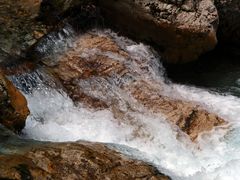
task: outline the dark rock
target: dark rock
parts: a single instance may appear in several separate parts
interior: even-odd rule
[[[240,47],[240,20],[239,22],[240,16],[240,1],[238,0],[215,0],[215,4],[218,10],[220,23],[219,22],[218,34],[218,38],[220,42],[220,43],[228,45],[230,44],[237,45]]]
[[[8,79],[7,79],[0,73],[0,123],[4,125],[6,127],[16,132],[20,131],[24,128],[26,119],[29,114],[29,110],[27,106],[27,102],[25,98]]]
[[[215,7],[211,0],[201,0],[196,2],[192,0],[180,1],[136,0],[138,1],[126,0],[117,1],[113,0],[97,0],[97,7],[99,7],[105,19],[105,23],[120,30],[123,33],[137,39],[146,41],[155,45],[159,48],[165,60],[171,63],[181,63],[195,60],[202,54],[214,48],[217,42],[216,33],[218,22],[218,15]],[[81,16],[82,12],[89,12],[88,7],[94,7],[95,6],[93,2],[89,0],[76,0],[70,1],[62,0],[60,1],[54,0],[43,1],[40,15],[45,16],[44,20],[55,16],[60,17],[66,15],[71,11],[73,16]],[[74,14],[72,8],[81,9]],[[90,8],[90,14],[97,11]],[[54,12],[54,15],[50,14],[47,12]],[[87,13],[86,13],[88,17],[93,17]],[[87,24],[92,22],[90,19]]]
[[[39,0],[21,0],[17,1],[13,0],[1,0],[0,3],[0,58],[0,62],[4,60],[8,61],[8,56],[5,55],[18,56],[24,54],[24,51],[46,33],[47,33],[48,27],[42,23],[35,20],[38,14],[41,1]]]

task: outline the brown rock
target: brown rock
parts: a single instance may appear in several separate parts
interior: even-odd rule
[[[88,106],[95,108],[99,108],[101,109],[109,107],[108,103],[96,97],[91,96],[84,92],[83,88],[78,86],[78,80],[83,80],[88,79],[92,77],[108,77],[115,73],[123,73],[126,69],[121,63],[114,61],[110,58],[103,55],[94,55],[89,58],[79,57],[78,54],[83,52],[87,49],[97,49],[101,51],[116,53],[121,55],[125,57],[128,54],[125,52],[120,50],[118,46],[112,41],[106,37],[95,36],[91,34],[85,34],[84,36],[80,37],[76,44],[77,44],[78,50],[69,50],[67,54],[61,57],[61,61],[60,61],[58,66],[54,67],[53,70],[57,77],[59,77],[71,98],[76,102],[81,102]]]
[[[218,22],[218,16],[216,8],[211,0],[189,1],[176,1],[176,3],[170,3],[173,1],[145,0],[139,0],[135,1],[127,0],[118,1],[110,0],[99,0],[99,5],[102,9],[103,15],[106,19],[106,22],[122,30],[122,32],[130,34],[132,37],[148,41],[160,47],[164,60],[170,63],[182,63],[195,60],[202,54],[214,48],[217,42],[216,34],[216,30]]]
[[[20,131],[24,128],[26,119],[29,114],[29,110],[27,106],[27,102],[25,98],[16,88],[16,87],[0,73],[0,123],[2,124],[8,128],[16,132]]]
[[[115,27],[123,33],[135,38],[147,41],[156,45],[160,50],[165,60],[171,63],[182,63],[195,60],[202,54],[214,48],[217,42],[216,33],[218,22],[218,16],[217,11],[212,1],[213,0],[203,0],[197,1],[189,0],[185,1],[149,0],[138,0],[134,1],[130,0],[123,0],[119,1],[111,0],[98,0],[97,5],[99,6],[107,24]],[[57,11],[57,14],[62,14],[73,7],[76,7],[85,2],[91,3],[92,1],[86,1],[78,0],[70,1],[62,0],[60,1],[52,0],[46,2],[52,5],[48,7]]]
[[[33,148],[30,150],[25,150],[23,154],[7,155],[0,155],[0,179],[65,179],[94,179],[98,180],[107,179],[117,179],[121,180],[130,179],[149,179],[168,180],[170,178],[160,173],[153,167],[143,162],[135,160],[132,160],[121,154],[113,150],[111,150],[104,145],[96,143],[81,142],[75,143],[48,144]]]
[[[70,96],[75,102],[80,102],[89,107],[102,109],[107,108],[111,109],[116,119],[123,121],[136,128],[136,136],[146,135],[144,133],[140,133],[142,125],[132,120],[135,118],[129,116],[127,112],[138,111],[130,101],[130,97],[124,100],[119,96],[118,92],[123,92],[133,98],[146,109],[154,113],[159,113],[172,123],[178,125],[181,130],[190,136],[191,140],[195,140],[200,133],[212,130],[215,126],[219,126],[225,124],[225,121],[214,114],[208,112],[194,102],[188,102],[167,97],[162,94],[162,86],[148,73],[142,77],[142,75],[147,60],[142,60],[142,62],[134,58],[120,47],[111,37],[98,35],[93,33],[86,33],[76,40],[76,48],[67,51],[64,55],[59,58],[59,64],[52,68],[55,75],[57,77],[62,81],[63,85]],[[122,110],[122,106],[126,106],[128,110]],[[135,70],[139,68],[143,70]],[[144,78],[148,78],[147,82]]]
[[[36,21],[36,17],[38,16],[39,7],[40,7],[41,0],[1,0],[0,3],[0,55],[1,61],[5,60],[8,61],[10,56],[21,56],[28,47],[35,43],[37,39],[41,37],[41,34],[45,34],[49,27],[40,22]],[[6,54],[8,55],[6,58]]]
[[[41,4],[39,15],[40,19],[47,24],[57,24],[63,22],[67,22],[73,26],[76,30],[80,30],[80,31],[95,27],[98,22],[101,21],[101,17],[98,9],[95,5],[94,0],[70,0],[72,1],[66,0],[43,0]]]
[[[140,82],[136,82],[132,84],[128,89],[137,100],[150,110],[154,112],[161,113],[172,123],[178,125],[181,130],[190,136],[193,141],[197,138],[199,134],[205,131],[210,131],[216,126],[224,125],[226,122],[214,114],[210,113],[205,110],[200,106],[191,102],[187,102],[180,100],[173,99],[168,97],[162,96],[158,89],[156,89],[150,84],[141,80]]]

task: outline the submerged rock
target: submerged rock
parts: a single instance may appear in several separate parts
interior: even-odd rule
[[[27,106],[27,102],[25,98],[16,88],[10,81],[3,76],[0,71],[0,123],[2,124],[6,127],[16,132],[20,131],[24,128],[26,119],[29,114],[29,110]]]
[[[182,1],[136,0],[138,1],[126,0],[117,1],[113,0],[97,0],[97,6],[100,7],[102,14],[105,19],[105,23],[115,27],[123,33],[135,38],[149,42],[155,45],[159,48],[162,55],[167,62],[174,63],[181,63],[195,60],[202,54],[214,48],[217,42],[216,33],[218,22],[218,16],[216,8],[211,0],[204,0],[196,1],[190,0]],[[52,11],[59,16],[71,11],[71,9],[80,7],[85,3],[91,3],[92,1],[77,0],[69,1],[63,0],[59,1],[53,0],[43,1],[42,11],[39,14],[50,14],[46,12]],[[76,17],[78,13],[77,10],[75,15]],[[54,15],[48,15],[50,18]]]
[[[146,110],[165,117],[169,122],[178,126],[184,132],[189,135],[193,141],[203,132],[212,130],[216,126],[225,125],[225,121],[214,114],[207,111],[202,107],[193,102],[188,102],[183,100],[171,98],[163,94],[165,84],[157,78],[162,75],[158,71],[159,66],[157,58],[149,54],[146,49],[133,49],[139,47],[135,44],[125,44],[128,40],[119,41],[114,39],[114,35],[108,32],[103,33],[99,32],[90,32],[82,35],[75,42],[73,47],[66,51],[65,54],[58,57],[58,63],[51,67],[51,72],[60,79],[69,96],[77,103],[81,103],[89,107],[96,109],[102,109],[109,108],[113,112],[114,116],[119,122],[123,121],[136,129],[134,136],[146,135],[142,130],[140,122],[136,122],[129,112],[140,112],[144,114]],[[51,66],[51,62],[44,62],[46,65]]]
[[[158,172],[155,168],[148,164],[137,160],[132,160],[125,156],[115,151],[108,148],[104,145],[96,143],[80,142],[78,143],[55,143],[42,145],[29,150],[25,150],[20,154],[0,155],[0,179],[73,179],[100,179],[98,180],[107,179],[145,179],[168,180],[170,178]]]

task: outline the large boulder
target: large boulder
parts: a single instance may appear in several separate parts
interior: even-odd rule
[[[64,179],[62,180],[71,179],[97,179],[95,180],[110,179],[122,180],[127,179],[142,179],[165,180],[169,180],[170,178],[162,174],[156,169],[150,165],[141,161],[136,160],[132,160],[125,156],[115,151],[110,149],[106,146],[98,143],[79,142],[79,143],[65,143],[39,145],[36,147],[30,149],[26,149],[20,154],[16,154],[0,155],[0,179],[15,179],[19,180],[24,179]]]
[[[218,16],[217,11],[212,1],[213,0],[204,0],[196,1],[192,0],[180,1],[139,0],[135,1],[129,0],[123,0],[119,1],[111,0],[99,0],[99,5],[106,20],[106,22],[122,30],[122,32],[129,34],[135,38],[145,40],[154,44],[159,48],[164,60],[170,63],[182,63],[195,60],[202,54],[214,48],[217,43],[216,32],[218,21]]]
[[[163,116],[171,123],[178,126],[184,132],[194,141],[200,133],[211,130],[216,126],[224,125],[226,122],[216,115],[207,111],[202,107],[193,102],[188,102],[183,100],[171,98],[163,94],[164,83],[157,81],[155,76],[156,70],[151,65],[159,62],[143,49],[135,50],[140,54],[134,55],[134,52],[129,52],[127,48],[136,47],[130,45],[123,46],[127,41],[116,39],[116,37],[108,32],[99,32],[95,33],[90,31],[77,38],[73,46],[55,60],[53,65],[51,59],[43,62],[47,65],[51,67],[51,72],[54,76],[59,78],[69,96],[77,103],[81,103],[91,108],[98,109],[104,109],[109,108],[113,113],[115,118],[135,128],[138,134],[144,134],[141,125],[133,121],[134,117],[129,117],[129,112],[134,112],[138,111],[142,108],[136,109],[139,105],[145,108],[149,111]]]
[[[136,0],[138,1],[126,0],[117,1],[115,0],[97,0],[97,5],[100,9],[105,20],[105,24],[107,24],[118,29],[123,33],[137,39],[144,40],[155,45],[160,51],[167,62],[174,63],[183,63],[195,60],[202,54],[214,48],[217,43],[216,32],[218,21],[218,14],[212,0],[202,0],[198,1],[190,0],[182,1]],[[48,0],[42,2],[42,7],[40,13],[41,15],[46,14],[45,19],[51,19],[52,17],[56,17],[60,18],[67,14],[75,12],[75,16],[82,11],[72,11],[73,7],[82,9],[83,4],[92,4],[92,0],[75,0],[69,1],[63,0],[59,1],[55,0]]]
[[[147,108],[155,113],[159,112],[163,114],[169,122],[175,124],[184,132],[189,135],[190,139],[193,141],[203,132],[211,131],[215,126],[220,126],[226,124],[226,122],[215,114],[208,112],[207,110],[193,102],[189,102],[181,100],[173,99],[162,95],[159,89],[155,88],[150,84],[146,82],[136,82],[131,85],[128,89],[136,99],[140,102]]]
[[[27,106],[27,102],[25,98],[10,81],[3,76],[0,71],[0,123],[4,125],[6,127],[16,132],[20,131],[24,128],[26,119],[29,114],[29,110]]]
[[[9,56],[16,56],[18,57],[24,55],[24,51],[46,33],[48,29],[48,27],[42,23],[36,20],[37,15],[38,17],[39,8],[42,0],[17,0],[19,1],[11,0],[1,0],[0,3],[0,62],[5,60],[9,62]]]

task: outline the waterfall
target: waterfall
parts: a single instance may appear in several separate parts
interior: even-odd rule
[[[24,138],[45,141],[52,141],[57,142],[82,140],[111,143],[115,145],[125,145],[140,151],[141,153],[134,152],[132,156],[152,163],[163,172],[169,175],[174,179],[210,180],[231,179],[237,179],[240,175],[239,171],[240,163],[240,144],[239,140],[240,134],[240,118],[238,114],[240,113],[240,99],[234,96],[228,95],[220,95],[207,90],[173,83],[165,76],[165,71],[159,56],[151,47],[141,43],[139,44],[108,30],[95,30],[91,32],[103,36],[109,36],[124,50],[129,54],[134,61],[126,61],[115,54],[110,52],[106,55],[114,59],[118,62],[124,62],[126,66],[130,68],[136,76],[127,75],[123,77],[114,77],[110,79],[106,79],[99,77],[95,77],[89,80],[80,80],[78,85],[84,89],[90,96],[101,97],[107,101],[109,97],[115,100],[126,114],[123,118],[131,117],[131,123],[118,121],[110,108],[102,109],[97,109],[89,108],[80,103],[75,104],[67,94],[55,80],[53,76],[49,75],[43,67],[39,68],[33,72],[10,77],[15,84],[26,95],[31,113],[27,120],[27,123],[22,135]],[[229,125],[225,128],[215,128],[211,132],[203,133],[199,138],[197,144],[191,142],[185,134],[179,134],[178,128],[174,125],[168,123],[163,115],[150,112],[139,104],[125,91],[119,88],[119,84],[124,83],[130,83],[136,80],[154,81],[156,83],[150,84],[167,96],[184,100],[196,102],[210,111],[215,113],[229,121]],[[60,40],[50,39],[55,45],[67,41],[62,41],[63,36],[54,36]],[[102,53],[90,48],[83,56],[87,56],[90,53]],[[46,45],[38,50],[45,53]],[[140,129],[140,135],[133,135],[133,133]],[[93,82],[96,86],[94,90],[90,89]],[[70,48],[77,48],[76,44],[72,43]],[[55,53],[59,51],[59,47],[57,50],[53,48]],[[74,39],[71,35],[70,40]],[[48,46],[52,46],[51,42]]]

